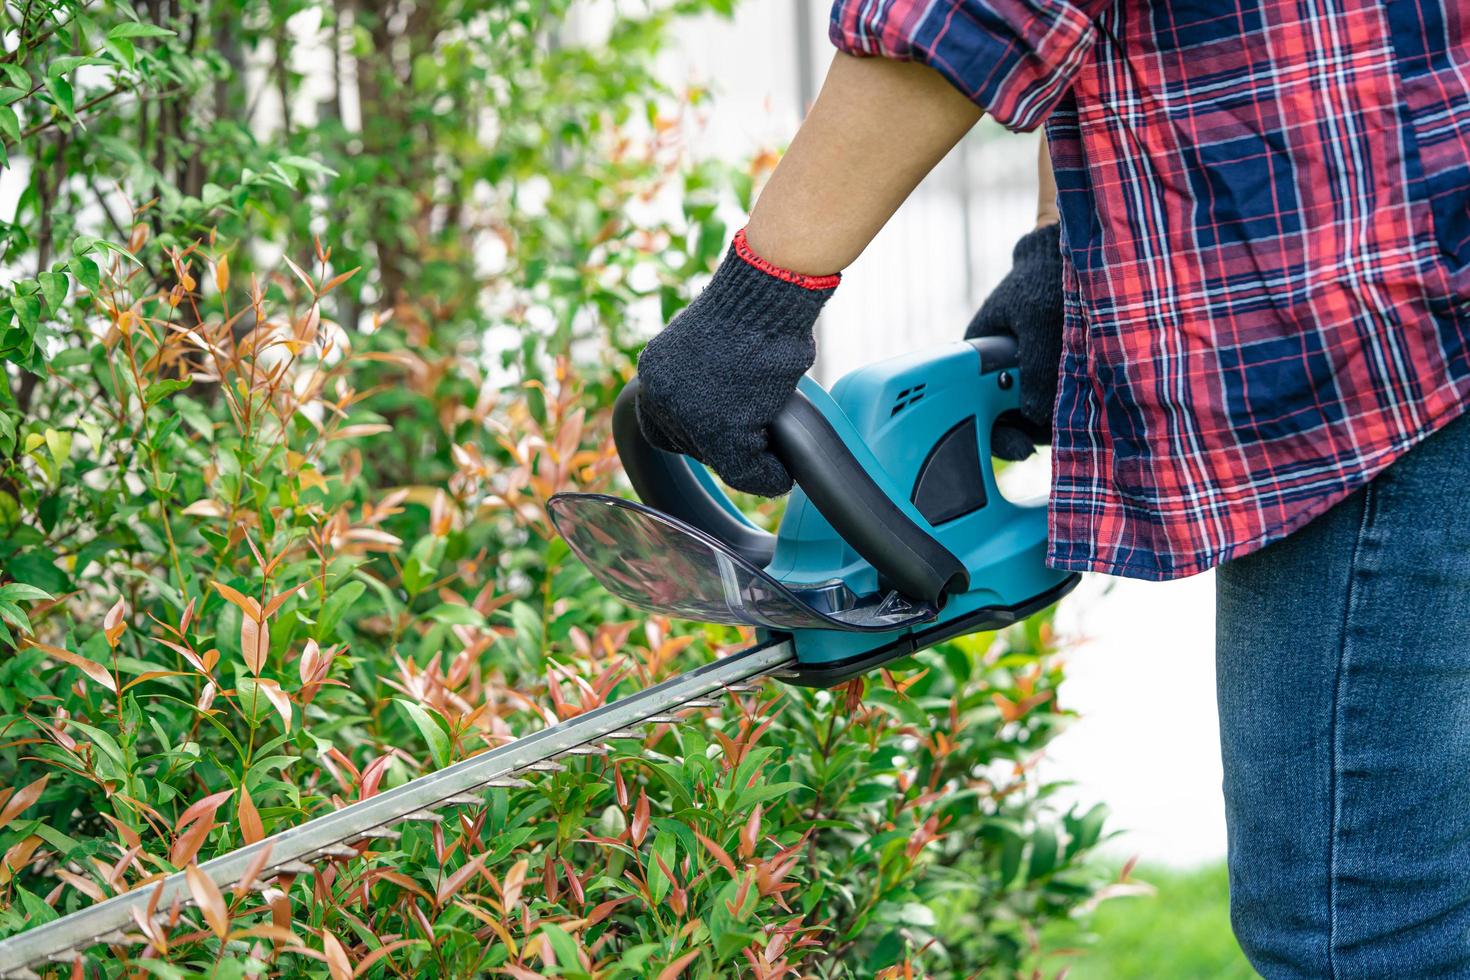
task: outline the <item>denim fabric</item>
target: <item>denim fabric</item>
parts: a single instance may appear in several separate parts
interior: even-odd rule
[[[1461,418],[1443,428],[1322,517],[1276,544],[1222,566],[1218,573],[1217,676],[1228,830],[1232,924],[1248,959],[1267,978],[1397,978],[1470,977],[1470,419]]]

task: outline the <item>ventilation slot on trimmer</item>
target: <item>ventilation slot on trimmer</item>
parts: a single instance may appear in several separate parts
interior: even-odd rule
[[[900,391],[890,412],[890,417],[897,415],[901,410],[914,404],[924,396],[925,383],[921,383]]]

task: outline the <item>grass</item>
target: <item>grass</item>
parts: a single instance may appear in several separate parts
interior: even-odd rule
[[[1067,980],[1177,980],[1248,980],[1257,976],[1244,958],[1230,930],[1227,875],[1223,864],[1185,871],[1159,868],[1136,868],[1131,878],[1154,886],[1157,894],[1117,898],[1103,903],[1086,923],[1059,923],[1048,928],[1043,939],[1051,947],[1064,946],[1080,950],[1066,975]]]

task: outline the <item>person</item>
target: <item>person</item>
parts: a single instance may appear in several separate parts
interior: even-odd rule
[[[1267,978],[1470,976],[1470,493],[1470,425],[1463,418],[1470,377],[1470,8],[1444,0],[836,0],[830,26],[838,52],[810,112],[707,288],[649,344],[639,360],[641,425],[658,446],[698,457],[736,489],[777,496],[792,480],[767,447],[766,426],[814,359],[813,324],[845,268],[984,111],[1014,131],[1045,126],[1056,191],[1015,251],[1015,266],[970,324],[970,336],[1004,331],[1017,337],[1027,430],[1009,431],[997,451],[1016,457],[1049,432],[1053,447],[1049,561],[1058,567],[1161,580],[1217,568],[1217,666],[1233,928],[1252,965]]]

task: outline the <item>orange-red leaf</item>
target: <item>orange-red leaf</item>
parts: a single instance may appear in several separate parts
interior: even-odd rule
[[[413,878],[401,873],[377,867],[370,872],[373,876],[392,882],[405,890],[417,895],[427,901],[431,899],[429,895]]]
[[[650,821],[650,812],[649,803],[645,791],[640,790],[640,795],[629,829],[630,839],[635,847],[640,846],[646,836]]]
[[[181,816],[174,829],[179,831],[192,822],[206,816],[211,818],[222,804],[233,794],[235,790],[231,789],[210,794],[190,805]]]
[[[239,879],[233,887],[233,894],[237,899],[249,893],[255,884],[260,873],[268,863],[273,849],[272,845],[267,845],[254,855]]]
[[[193,860],[197,855],[214,824],[213,819],[201,819],[196,822],[176,840],[170,851],[170,861],[177,866],[185,864]]]
[[[483,865],[486,854],[481,854],[464,865],[442,881],[437,891],[436,903],[442,905],[455,895],[466,883]]]
[[[237,590],[220,582],[216,581],[212,583],[214,587],[222,596],[242,610],[246,617],[259,621],[262,617],[262,611],[257,600],[241,593]]]
[[[263,839],[265,835],[261,818],[246,787],[242,784],[240,791],[240,796],[237,802],[237,811],[242,837],[247,844],[253,844]]]
[[[225,938],[229,931],[229,916],[224,900],[216,884],[192,861],[186,868],[186,878],[191,894],[201,910],[210,929],[221,939]]]
[[[614,911],[621,906],[632,900],[631,895],[609,900],[598,904],[588,915],[586,919],[588,926],[595,925],[607,918]]]
[[[32,645],[44,651],[48,656],[72,665],[113,693],[117,693],[117,684],[111,673],[100,664],[85,657],[62,648],[44,643],[32,641]]]
[[[71,872],[63,868],[57,868],[54,872],[56,876],[70,884],[85,895],[97,902],[105,900],[106,896],[102,889],[94,882]]]
[[[736,866],[726,851],[718,844],[698,831],[694,831],[695,835],[706,849],[733,878],[738,874]]]
[[[290,732],[292,715],[290,699],[274,680],[260,679],[256,682],[259,689],[271,703],[282,719],[285,731]]]
[[[323,930],[323,947],[332,980],[351,980],[353,973],[352,966],[345,950],[341,944],[331,932]]]
[[[286,590],[271,597],[266,604],[263,611],[263,619],[268,619],[276,613],[284,603],[294,595],[301,591],[301,587],[297,586]]]
[[[325,295],[346,281],[360,270],[360,266],[337,275],[323,285],[318,294],[319,295]]]
[[[43,842],[41,837],[33,834],[17,842],[0,859],[0,884],[6,883],[18,872],[28,866],[34,854]]]
[[[138,685],[157,678],[172,676],[189,676],[186,672],[162,670],[156,671],[148,671],[141,674],[136,677],[131,681],[123,685],[122,691],[125,692]]]
[[[740,857],[748,859],[754,855],[760,834],[762,811],[761,807],[757,805],[752,811],[740,834],[739,851]]]
[[[299,675],[303,685],[311,683],[315,676],[321,661],[321,655],[319,647],[315,640],[309,639],[304,648],[298,665]]]
[[[241,616],[240,646],[246,665],[254,676],[259,677],[269,651],[270,641],[269,626],[264,622],[258,622],[246,614]]]
[[[410,938],[386,943],[374,950],[357,963],[353,976],[359,977],[368,972],[372,965],[392,952],[405,946],[423,943],[422,939]]]
[[[48,774],[43,776],[17,791],[6,789],[0,797],[0,829],[5,826],[26,809],[36,802],[43,792],[49,778]]]
[[[110,647],[115,648],[122,634],[127,628],[126,618],[128,610],[124,599],[119,598],[104,617],[103,626],[105,635]]]
[[[295,943],[297,938],[294,932],[279,927],[273,924],[260,923],[243,929],[233,931],[229,936],[230,940],[250,938],[269,938],[274,943]]]
[[[502,906],[508,914],[513,907],[518,904],[528,868],[528,863],[527,859],[520,859],[506,874],[502,898]]]
[[[312,294],[316,296],[316,289],[315,285],[307,274],[294,262],[287,256],[282,256],[283,259],[287,265],[301,280]]]
[[[676,980],[687,966],[700,956],[700,951],[696,949],[688,952],[664,968],[657,976],[657,980]]]

